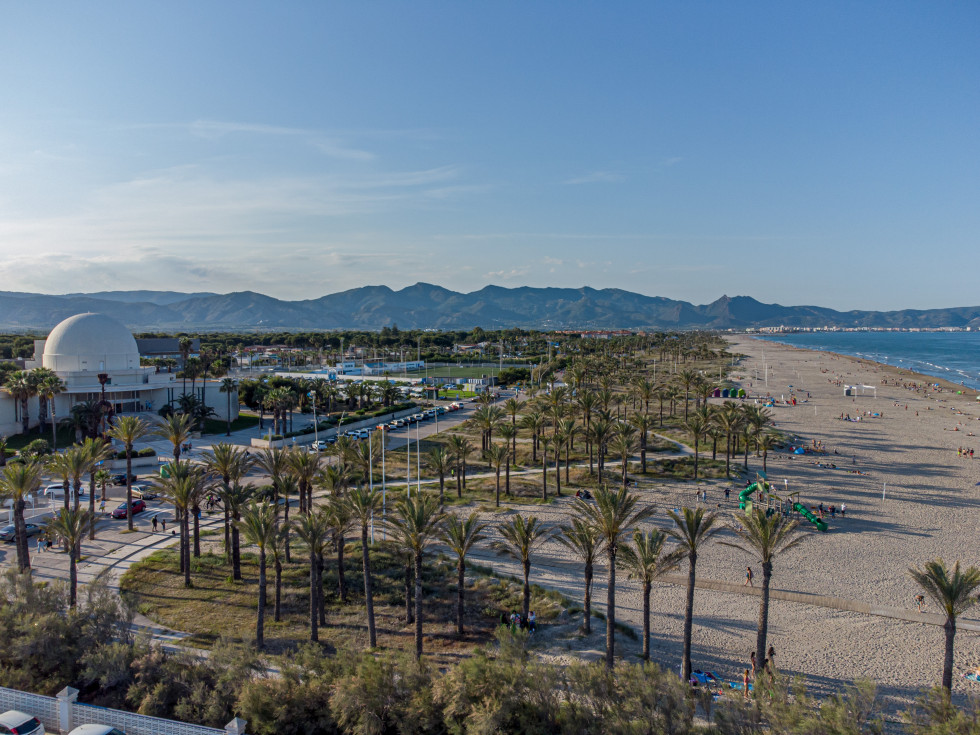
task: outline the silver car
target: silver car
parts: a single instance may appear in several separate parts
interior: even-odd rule
[[[12,710],[0,714],[0,734],[5,735],[44,735],[45,731],[44,727],[36,717],[16,710]]]

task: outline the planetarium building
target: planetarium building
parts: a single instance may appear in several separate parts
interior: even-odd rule
[[[86,313],[70,317],[57,325],[45,340],[35,340],[35,359],[25,362],[25,369],[44,367],[56,373],[66,385],[64,391],[55,397],[55,414],[59,419],[69,415],[74,405],[105,400],[111,405],[113,414],[149,412],[156,413],[163,406],[174,402],[182,393],[182,381],[178,381],[175,374],[159,371],[154,367],[141,367],[139,346],[130,331],[118,321],[102,314]],[[21,432],[20,406],[7,393],[0,393],[0,435],[10,435]],[[217,383],[197,381],[197,392],[216,412],[218,418],[225,418],[227,394],[219,394]],[[28,410],[31,426],[35,425],[38,417],[38,402],[36,397],[30,400]],[[237,405],[233,405],[233,419],[237,414]]]

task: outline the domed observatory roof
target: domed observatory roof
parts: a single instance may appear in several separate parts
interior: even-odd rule
[[[139,351],[135,340],[129,330],[121,323],[105,315],[94,313],[85,313],[73,316],[61,322],[52,330],[45,343],[42,359],[42,365],[57,372],[75,372],[79,371],[108,372],[119,370],[136,369],[140,367]]]

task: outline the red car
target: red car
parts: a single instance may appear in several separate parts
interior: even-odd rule
[[[132,500],[132,511],[134,515],[143,511],[146,510],[146,504],[144,500],[140,498]],[[126,503],[121,503],[112,513],[112,518],[127,518],[127,508]]]

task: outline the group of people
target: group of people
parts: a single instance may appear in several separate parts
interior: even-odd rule
[[[518,630],[526,630],[530,633],[536,632],[536,614],[532,609],[525,620],[519,612],[513,612],[508,617],[507,613],[501,613],[501,624],[509,626],[512,633]]]
[[[971,448],[960,447],[958,450],[958,456],[964,457],[968,456],[971,460],[974,455],[974,450]]]
[[[774,661],[774,647],[770,645],[767,652],[767,656],[759,668],[755,650],[750,653],[750,668],[744,669],[743,676],[743,694],[747,699],[749,696],[749,686],[750,682],[756,681],[760,673],[767,675],[770,682],[774,681],[775,664]]]

